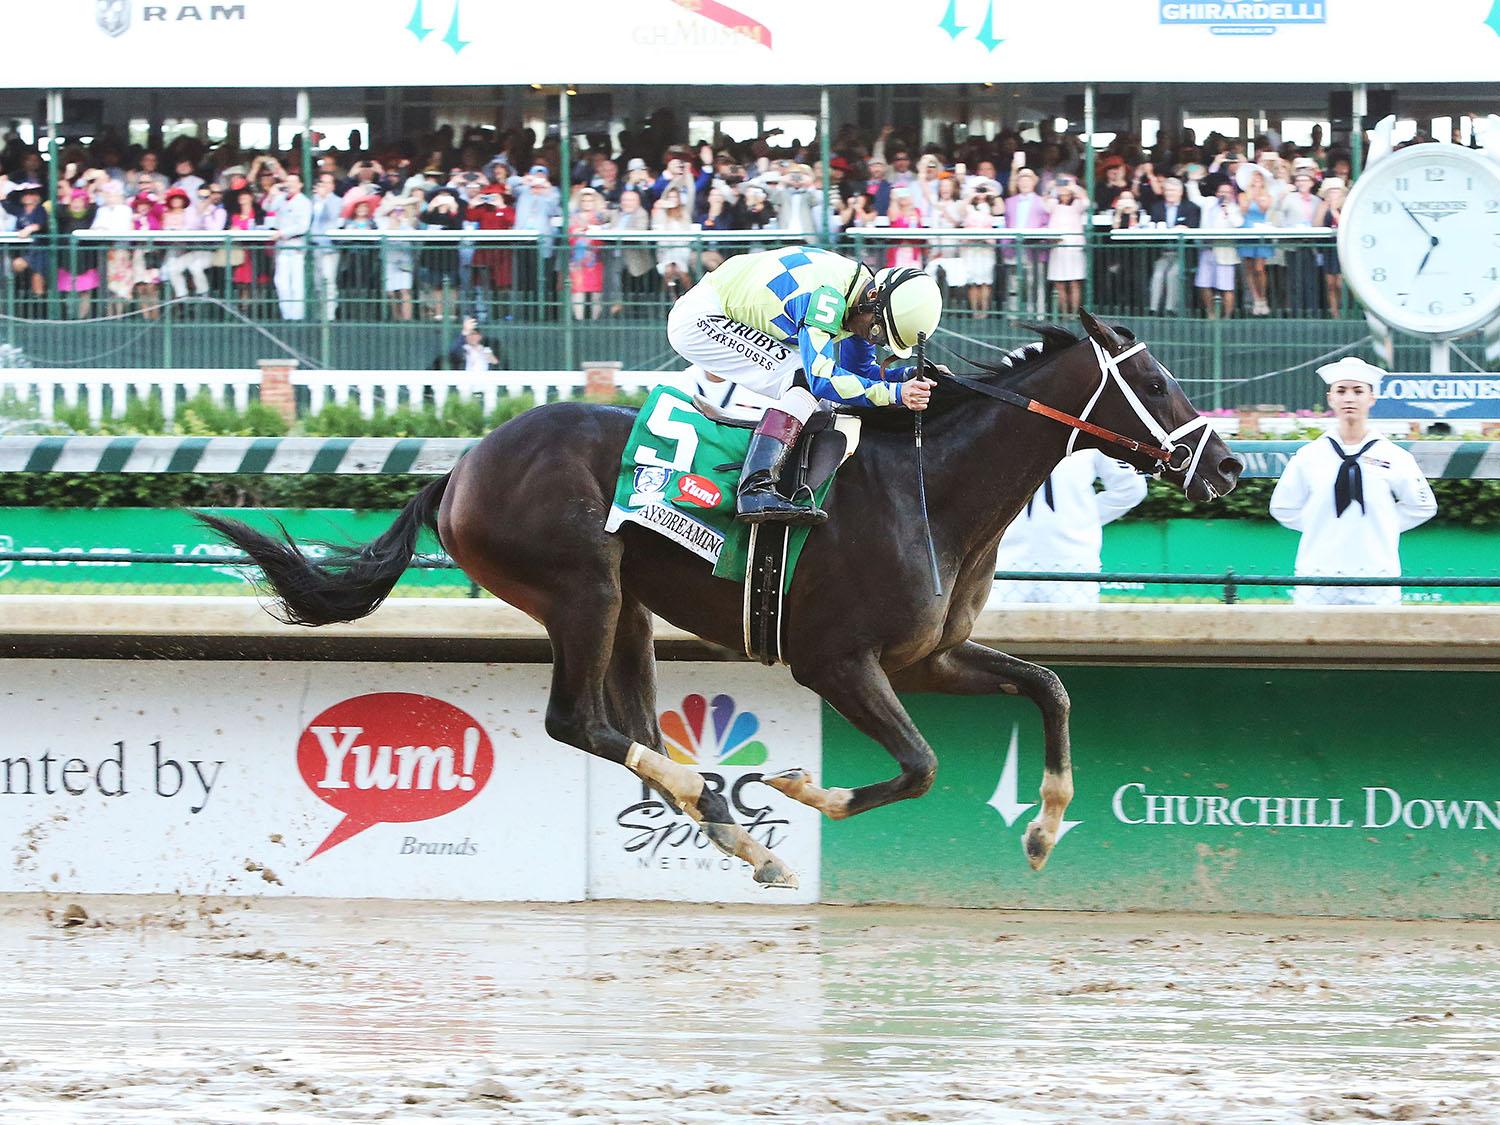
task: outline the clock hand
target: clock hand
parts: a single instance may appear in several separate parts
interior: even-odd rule
[[[1430,245],[1421,262],[1415,276],[1420,276],[1429,260],[1435,248],[1439,245],[1439,241],[1435,236],[1431,236],[1430,241]]]
[[[1436,241],[1435,238],[1423,223],[1417,217],[1405,203],[1400,203],[1401,208],[1422,231],[1426,235]]]

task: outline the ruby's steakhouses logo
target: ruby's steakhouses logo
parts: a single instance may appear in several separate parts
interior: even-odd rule
[[[1111,802],[1116,820],[1132,825],[1242,828],[1246,827],[1381,830],[1395,828],[1414,830],[1500,830],[1500,801],[1457,798],[1411,797],[1385,786],[1363,786],[1360,798],[1278,795],[1224,795],[1158,794],[1149,792],[1145,783],[1133,782],[1118,787]]]
[[[679,478],[679,495],[676,500],[689,502],[706,509],[714,508],[722,502],[723,493],[715,483],[701,476],[689,474]]]
[[[437,818],[459,809],[482,791],[494,768],[494,750],[488,734],[468,713],[442,700],[416,694],[391,692],[368,694],[343,700],[317,715],[304,730],[297,744],[297,766],[304,781],[318,798],[345,815],[308,858],[312,858],[380,822],[407,823]]]

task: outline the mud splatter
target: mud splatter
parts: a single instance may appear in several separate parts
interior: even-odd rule
[[[1132,1120],[1226,1123],[1375,1120],[1469,1123],[1500,1119],[1500,994],[1474,985],[1500,975],[1500,926],[1482,923],[1393,923],[822,908],[710,907],[612,903],[548,906],[422,903],[19,896],[0,900],[0,956],[9,967],[0,1120],[137,1125],[455,1121],[717,1122],[761,1119],[835,1123]],[[68,905],[83,911],[80,926],[58,928]]]

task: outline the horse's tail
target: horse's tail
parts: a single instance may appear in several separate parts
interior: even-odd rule
[[[282,539],[262,534],[242,522],[199,513],[195,517],[248,554],[261,571],[277,598],[272,613],[289,624],[316,626],[359,619],[373,612],[383,602],[414,556],[418,535],[424,526],[436,531],[436,514],[451,473],[424,487],[406,506],[389,529],[377,539],[360,547],[329,545],[329,555],[315,561],[303,552],[281,524]]]

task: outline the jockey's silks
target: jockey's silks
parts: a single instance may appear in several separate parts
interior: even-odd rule
[[[851,300],[857,300],[873,279],[867,267],[843,256],[811,248],[792,248],[733,256],[705,278],[715,291],[728,318],[769,335],[778,342],[797,347],[812,394],[818,398],[860,406],[887,406],[900,402],[899,383],[883,381],[873,345],[844,331],[843,322]]]

